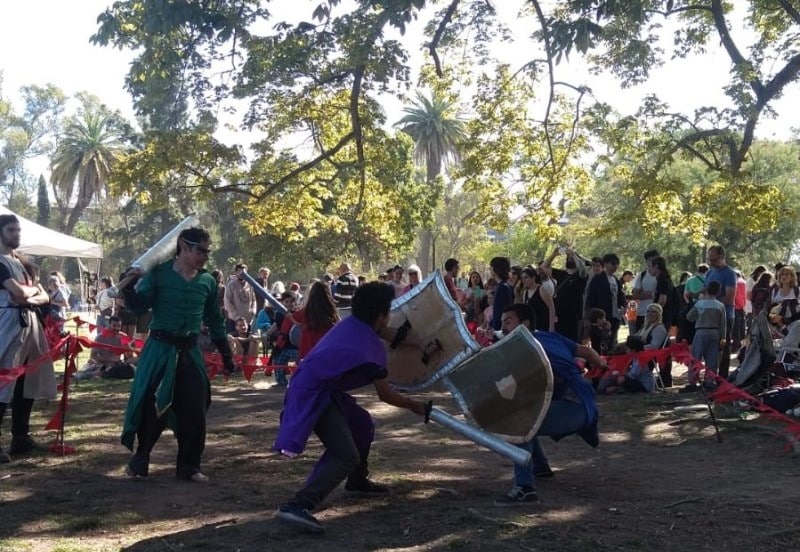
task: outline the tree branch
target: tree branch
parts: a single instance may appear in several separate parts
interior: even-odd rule
[[[318,165],[324,161],[332,157],[355,138],[355,135],[352,131],[341,138],[337,144],[329,150],[322,152],[316,157],[299,166],[277,180],[273,182],[266,183],[262,182],[255,183],[250,185],[261,185],[265,187],[265,191],[257,195],[243,191],[239,185],[233,185],[223,186],[215,188],[215,192],[229,191],[233,191],[250,195],[256,199],[261,200],[280,188],[287,182],[298,175]]]
[[[673,14],[683,12],[695,10],[701,11],[712,11],[712,8],[706,5],[686,5],[688,6],[675,7],[669,11],[651,10],[644,10],[645,13],[651,13],[661,15],[664,17],[668,17]]]
[[[428,45],[430,54],[434,62],[437,76],[443,77],[443,72],[438,54],[436,50],[438,46],[444,31],[451,20],[455,12],[460,0],[452,0],[439,24],[432,40]]]
[[[365,164],[363,135],[361,121],[358,106],[363,78],[366,66],[362,64],[357,67],[354,73],[354,79],[351,91],[350,104],[350,112],[352,128],[356,144],[357,158],[360,173],[361,185],[359,195],[358,206],[359,210],[363,204],[366,185]]]
[[[743,56],[734,42],[728,30],[727,23],[723,9],[722,0],[711,0],[711,10],[714,21],[716,27],[722,43],[733,63],[737,66],[747,66],[755,73],[752,63]],[[750,86],[758,97],[763,93],[763,85],[757,77],[753,76],[749,81]]]
[[[777,0],[780,4],[788,14],[796,23],[800,25],[800,12],[787,0]]]
[[[550,34],[546,19],[540,6],[538,0],[529,0],[533,6],[542,28],[542,34],[545,50],[548,69],[549,91],[544,120],[545,124],[545,135],[549,156],[553,164],[555,163],[552,143],[549,130],[549,120],[555,95],[554,67],[553,62],[552,50],[550,42]],[[555,164],[552,168],[556,169]]]
[[[744,162],[746,154],[751,146],[754,139],[754,133],[761,113],[768,103],[780,93],[786,85],[794,80],[800,73],[800,54],[796,54],[766,85],[762,86],[760,91],[757,95],[757,101],[746,122],[741,143],[732,160],[732,174],[737,174]]]
[[[676,142],[670,149],[666,151],[664,157],[657,164],[654,170],[658,171],[671,156],[680,149],[686,149],[692,152],[697,152],[691,145],[698,141],[717,136],[723,136],[728,133],[728,129],[710,129],[708,130],[701,130],[685,136]],[[723,142],[728,145],[732,161],[735,159],[737,147],[735,142],[731,137],[723,138]],[[702,156],[698,156],[699,159],[715,170],[722,170],[722,167],[716,167],[708,162],[706,158]]]

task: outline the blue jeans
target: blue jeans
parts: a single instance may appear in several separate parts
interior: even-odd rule
[[[549,463],[539,442],[539,436],[555,436],[560,437],[575,433],[582,429],[587,423],[586,409],[582,404],[566,400],[552,400],[546,416],[535,437],[529,442],[518,445],[522,448],[531,452],[531,461],[525,466],[514,465],[514,482],[518,486],[534,487],[534,473],[549,469]]]
[[[695,336],[691,346],[691,352],[695,359],[702,360],[705,364],[707,371],[717,373],[720,350],[720,341],[721,337],[720,330],[716,329],[700,329],[695,331]],[[689,370],[688,384],[696,384],[698,380],[698,373],[693,370]]]

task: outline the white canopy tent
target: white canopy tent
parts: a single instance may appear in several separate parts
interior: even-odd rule
[[[40,225],[17,214],[4,206],[0,206],[0,215],[9,214],[15,215],[19,221],[21,229],[21,242],[17,250],[28,255],[75,258],[79,266],[80,292],[76,297],[80,297],[81,309],[86,309],[88,305],[87,298],[91,295],[88,291],[84,275],[87,269],[80,259],[92,259],[94,264],[93,271],[98,271],[100,261],[103,257],[103,249],[101,245],[65,234]]]
[[[103,250],[101,245],[74,237],[45,227],[18,215],[4,206],[0,206],[0,214],[13,214],[19,219],[21,230],[21,244],[17,250],[30,255],[41,256],[51,256],[98,259],[103,258]]]

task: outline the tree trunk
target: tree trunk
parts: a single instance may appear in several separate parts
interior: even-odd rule
[[[427,276],[431,272],[432,268],[430,257],[430,252],[432,240],[432,234],[430,229],[425,228],[421,229],[419,250],[417,260],[419,266],[422,272],[423,277]]]
[[[69,216],[64,227],[62,231],[66,234],[72,235],[74,229],[85,210],[88,206],[89,202],[79,200],[70,212]]]
[[[435,246],[433,246],[432,230],[424,227],[421,231],[418,261],[423,277],[431,273],[435,268],[435,258],[432,257],[431,250],[433,247],[433,256],[435,257]],[[436,185],[436,179],[441,171],[441,159],[429,154],[426,157],[426,176],[427,186],[430,188]],[[434,206],[434,211],[431,216],[435,219],[436,208]]]

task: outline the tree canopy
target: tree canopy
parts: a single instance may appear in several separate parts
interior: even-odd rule
[[[106,182],[117,201],[135,203],[138,211],[154,213],[201,201],[212,212],[229,208],[257,243],[279,243],[287,255],[328,266],[336,258],[359,259],[365,267],[388,258],[411,257],[417,232],[427,225],[433,240],[459,216],[463,227],[474,223],[506,233],[514,224],[530,227],[536,240],[619,241],[630,226],[639,228],[638,241],[668,237],[696,247],[722,238],[746,245],[746,237],[777,230],[796,236],[775,213],[775,205],[789,205],[791,190],[780,176],[766,178],[755,154],[764,155],[755,136],[760,120],[771,115],[773,102],[798,84],[800,14],[788,0],[751,0],[734,4],[716,0],[566,0],[559,2],[519,1],[517,15],[483,0],[317,1],[304,11],[294,3],[226,0],[209,3],[150,0],[118,0],[99,17],[95,43],[137,51],[125,84],[134,100],[142,134],[122,137],[132,147],[118,154]],[[593,78],[617,78],[622,91],[648,80],[656,68],[712,49],[726,53],[730,68],[726,105],[705,105],[688,114],[670,107],[670,97],[647,96],[637,110],[623,114],[593,98]],[[458,113],[457,143],[423,139],[424,121],[410,118],[427,113]],[[24,125],[12,123],[0,100],[0,128],[10,152],[31,150],[36,131],[12,140]],[[594,72],[578,83],[562,79],[564,64],[578,57]],[[386,106],[398,98],[408,107],[401,126],[389,118]],[[428,179],[420,178],[412,163],[425,144]],[[38,103],[47,114],[58,111],[57,96],[47,93]],[[14,163],[11,153],[0,168],[6,182]],[[530,55],[511,59],[502,43]],[[436,166],[449,155],[458,156],[460,164]],[[699,92],[705,82],[686,83],[687,93]],[[95,178],[77,198],[99,189]],[[223,236],[242,246],[250,237]],[[564,235],[563,220],[575,221]],[[30,124],[45,120],[31,114]]]

